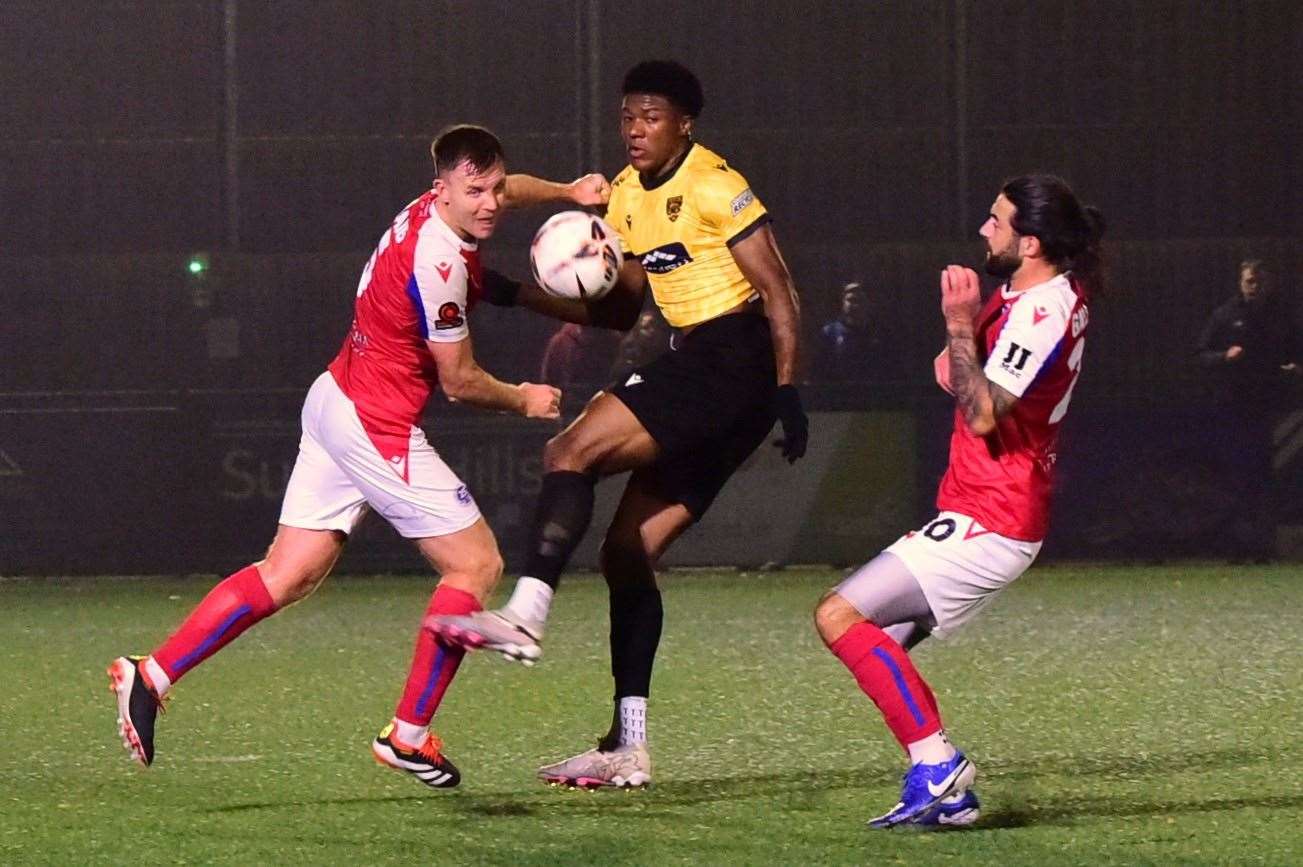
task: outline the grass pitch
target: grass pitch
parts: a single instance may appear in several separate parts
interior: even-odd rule
[[[152,648],[212,584],[212,578],[0,582],[0,652],[9,672],[0,695],[0,863],[409,864],[1105,864],[1303,864],[1303,577],[1297,567],[1099,567],[1035,568],[962,634],[915,650],[915,660],[936,689],[949,730],[978,765],[984,817],[975,829],[936,835],[869,831],[863,821],[894,803],[904,759],[872,706],[811,630],[809,612],[821,592],[841,576],[830,573],[683,573],[664,576],[667,619],[649,717],[657,784],[649,791],[588,793],[548,789],[532,779],[535,766],[589,747],[610,720],[605,588],[598,578],[571,578],[558,598],[542,665],[530,671],[485,654],[468,660],[434,724],[465,776],[460,790],[438,793],[372,762],[368,745],[395,703],[431,582],[418,577],[334,577],[316,596],[252,630],[184,680],[159,728],[157,764],[146,772],[125,760],[103,671],[111,657]]]

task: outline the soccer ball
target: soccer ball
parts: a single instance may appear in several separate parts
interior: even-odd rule
[[[553,215],[538,230],[531,245],[530,256],[534,278],[545,291],[557,297],[589,301],[599,299],[614,286],[623,257],[615,231],[599,217],[580,211],[566,211]]]

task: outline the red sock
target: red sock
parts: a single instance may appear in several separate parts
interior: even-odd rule
[[[920,677],[919,680],[925,698],[932,712],[940,720],[939,708],[934,694],[929,684]]]
[[[854,675],[860,687],[880,709],[889,728],[903,747],[942,730],[940,716],[930,688],[916,670],[904,649],[877,626],[865,621],[855,625],[831,645],[831,650]]]
[[[428,725],[457,671],[465,652],[459,648],[450,648],[438,642],[432,632],[422,626],[418,633],[412,663],[402,696],[394,715],[402,721],[418,725]],[[427,610],[427,617],[437,615],[465,615],[481,610],[482,606],[472,594],[441,584],[434,592]]]
[[[218,651],[252,625],[272,614],[276,608],[255,566],[250,565],[227,577],[211,590],[174,633],[152,655],[173,684],[190,669]]]

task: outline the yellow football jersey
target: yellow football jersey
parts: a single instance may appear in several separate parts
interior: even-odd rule
[[[730,168],[722,157],[694,142],[677,168],[666,178],[646,189],[634,168],[628,165],[614,180],[605,218],[619,234],[624,252],[642,261],[656,302],[670,326],[687,327],[707,320],[756,295],[731,255],[730,245],[743,239],[768,220],[767,212],[742,175]]]

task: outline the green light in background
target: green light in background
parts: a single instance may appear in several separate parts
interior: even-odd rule
[[[201,275],[206,269],[206,263],[197,257],[191,259],[188,263],[187,268],[190,274],[195,275]]]

